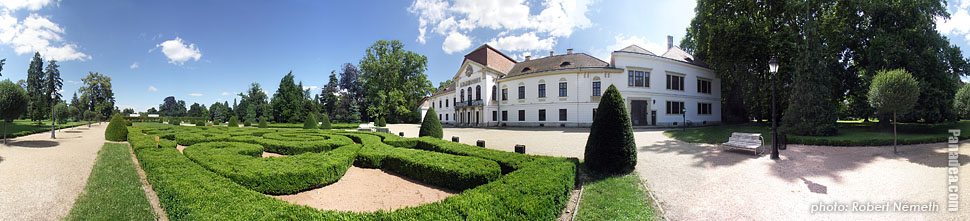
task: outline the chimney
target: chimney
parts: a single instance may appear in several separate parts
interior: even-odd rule
[[[569,49],[567,49],[567,54],[573,54],[573,49],[571,48]]]
[[[554,51],[550,51],[549,56],[551,56],[549,57],[554,56]]]
[[[668,50],[672,48],[673,46],[673,36],[668,35],[667,37],[668,49]]]
[[[527,61],[531,60],[531,55],[527,55],[526,57],[525,55],[525,61]]]

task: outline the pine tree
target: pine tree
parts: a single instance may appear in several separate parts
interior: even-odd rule
[[[47,101],[49,98],[45,88],[45,74],[43,70],[43,60],[38,52],[33,57],[27,71],[27,93],[30,98],[28,105],[28,116],[40,126],[40,120],[46,119]]]
[[[833,59],[824,59],[829,55],[823,54],[819,37],[813,22],[809,22],[806,35],[806,41],[801,46],[794,65],[793,82],[790,89],[791,90],[788,107],[782,119],[784,131],[793,135],[814,136],[831,136],[837,134],[837,111],[835,101],[831,98],[832,92],[830,86],[835,84],[832,79],[829,69],[833,64],[826,63]]]

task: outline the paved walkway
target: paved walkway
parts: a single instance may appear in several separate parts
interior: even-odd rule
[[[78,196],[83,189],[99,151],[104,142],[105,124],[95,124],[90,127],[82,126],[56,131],[57,139],[51,141],[49,132],[9,139],[7,145],[0,144],[0,220],[53,220],[65,217],[69,212]]]
[[[899,146],[900,154],[892,154],[892,147],[833,147],[789,145],[789,149],[782,152],[782,161],[771,161],[766,154],[756,158],[749,152],[720,151],[716,145],[686,143],[664,136],[659,129],[636,129],[635,134],[639,159],[636,170],[657,197],[671,220],[835,220],[851,219],[874,220],[970,220],[970,142],[964,140],[960,149],[960,203],[962,211],[955,213],[946,212],[947,156],[944,143]],[[461,143],[474,144],[476,139],[486,139],[487,148],[510,151],[516,143],[526,144],[528,153],[533,154],[582,158],[589,128],[510,128],[504,129],[444,128],[445,139],[459,135]],[[919,213],[887,212],[868,212],[811,213],[811,207],[820,203],[850,204],[854,202],[879,204],[898,202],[919,203],[936,202],[941,212]],[[402,130],[409,138],[417,135],[419,125],[388,125],[394,134]]]

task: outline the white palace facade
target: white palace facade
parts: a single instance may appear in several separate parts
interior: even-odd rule
[[[615,85],[622,94],[634,126],[677,126],[686,121],[694,125],[708,125],[720,123],[721,95],[720,81],[708,66],[672,44],[672,40],[668,36],[668,50],[660,56],[635,45],[611,53],[610,61],[606,62],[584,53],[574,53],[570,48],[567,53],[534,59],[527,56],[524,61],[517,61],[488,45],[483,45],[466,55],[461,66],[452,79],[453,83],[434,93],[428,100],[442,123],[462,127],[522,126],[531,127],[590,127],[602,93],[611,85]]]

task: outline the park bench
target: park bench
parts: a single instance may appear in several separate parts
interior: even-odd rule
[[[742,149],[754,151],[755,155],[759,155],[764,152],[762,148],[764,141],[761,134],[751,133],[747,133],[733,132],[728,142],[722,144],[722,147],[726,149]]]

